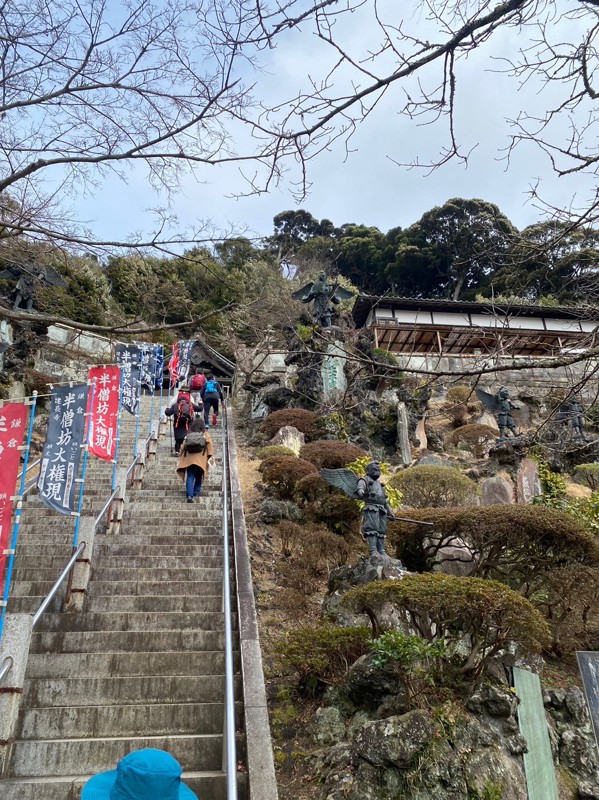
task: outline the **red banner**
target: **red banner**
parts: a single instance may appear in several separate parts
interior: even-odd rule
[[[170,384],[171,388],[175,385],[178,380],[179,376],[179,348],[176,342],[172,347],[172,354],[168,364],[168,369],[170,376]]]
[[[4,404],[0,409],[0,597],[2,597],[5,568],[7,558],[3,552],[8,549],[10,543],[11,523],[13,504],[11,499],[15,494],[16,484],[21,452],[18,448],[22,445],[25,431],[28,412],[28,407],[22,403]]]
[[[89,374],[90,383],[95,380],[95,391],[93,395],[93,404],[90,417],[89,452],[103,460],[111,461],[115,458],[118,415],[119,408],[120,368],[115,366],[90,367]],[[90,391],[90,403],[92,396]]]

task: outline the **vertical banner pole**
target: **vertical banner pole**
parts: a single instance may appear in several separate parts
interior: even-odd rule
[[[159,420],[161,420],[163,415],[163,388],[164,366],[164,345],[161,345],[162,355],[162,373],[160,376],[160,397],[159,416]],[[169,376],[169,386],[170,384],[170,374]]]
[[[10,544],[10,552],[6,570],[4,587],[2,601],[0,611],[0,641],[2,636],[12,575],[15,553],[18,537],[23,498],[25,488],[31,441],[37,401],[37,391],[33,391],[30,403],[31,407],[29,418],[27,437],[24,453],[24,458],[16,508],[12,536]],[[0,581],[2,577],[0,574]]]
[[[141,412],[142,398],[141,394],[142,390],[142,377],[141,350],[139,350],[139,372],[138,395],[137,399],[138,403],[138,406],[136,418],[135,437],[133,458],[137,458],[138,452],[138,444],[140,420]]]
[[[77,513],[74,532],[73,545],[73,551],[77,548],[78,544],[79,531],[82,506],[88,458],[88,448],[91,428],[90,421],[93,408],[96,385],[95,379],[91,386],[91,400],[89,404],[90,411],[88,412],[89,416],[87,422],[87,426],[85,438],[81,476],[80,480]]]
[[[151,435],[152,431],[155,402],[156,378],[157,369],[158,363],[157,352],[157,348],[154,344],[153,348],[154,354],[154,368],[152,382],[152,394],[150,414],[150,418],[148,432],[148,437]]]
[[[111,483],[111,489],[113,493],[116,488],[116,483],[119,451],[119,447],[121,432],[122,402],[123,392],[123,368],[120,367],[119,398],[117,417],[117,423],[116,438],[114,462]]]

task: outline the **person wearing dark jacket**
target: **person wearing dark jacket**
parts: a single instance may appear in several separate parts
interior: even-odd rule
[[[179,454],[181,449],[181,445],[188,431],[194,416],[194,412],[201,413],[203,408],[202,404],[193,402],[187,385],[182,385],[174,401],[165,411],[165,416],[173,416],[173,429],[175,444],[175,453]]]
[[[222,388],[220,384],[214,377],[213,373],[209,372],[206,376],[206,382],[202,390],[202,398],[204,405],[204,420],[206,427],[209,427],[210,417],[210,409],[213,408],[212,425],[216,425],[219,408],[219,399],[224,403],[224,398]]]

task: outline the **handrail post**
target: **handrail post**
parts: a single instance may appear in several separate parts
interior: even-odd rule
[[[30,614],[15,614],[11,613],[6,616],[4,635],[0,645],[0,669],[7,662],[12,662],[7,670],[5,667],[0,688],[0,779],[7,777],[11,765],[12,747],[17,727],[20,703],[22,698],[32,630],[32,618]]]
[[[235,729],[235,712],[231,610],[230,582],[229,543],[228,516],[228,473],[227,424],[227,407],[224,407],[222,417],[222,488],[223,510],[222,515],[223,555],[223,610],[225,633],[225,704],[223,754],[223,770],[226,774],[227,786],[227,800],[237,800],[237,763]]]

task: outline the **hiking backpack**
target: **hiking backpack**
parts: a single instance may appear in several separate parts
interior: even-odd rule
[[[219,383],[215,380],[208,380],[205,387],[205,394],[218,394],[220,389]]]
[[[187,434],[185,442],[187,452],[192,453],[204,453],[206,449],[206,440],[204,432],[192,432]]]
[[[206,380],[205,376],[200,374],[196,374],[191,378],[190,389],[193,391],[201,391],[206,384]]]
[[[178,427],[184,424],[187,429],[194,416],[194,411],[189,394],[185,393],[180,393],[177,402],[177,408],[175,416],[175,425]]]

